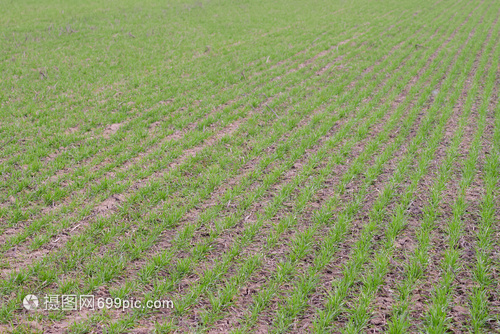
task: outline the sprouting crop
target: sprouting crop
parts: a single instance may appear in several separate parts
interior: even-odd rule
[[[0,142],[0,333],[199,333],[492,333],[500,331],[499,276],[500,195],[499,10],[496,1],[322,1],[229,1],[225,0],[177,1],[19,1],[1,6]],[[62,309],[63,296],[94,296],[94,308]],[[24,302],[27,294],[39,297],[39,307],[30,309]],[[130,307],[132,301],[159,307]]]

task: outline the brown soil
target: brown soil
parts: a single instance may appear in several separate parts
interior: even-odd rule
[[[268,249],[266,239],[276,224],[290,213],[300,189],[296,189],[285,201],[275,216],[263,224],[251,244],[243,248],[236,261],[230,265],[228,272],[217,280],[214,288],[222,288],[237,272],[242,261],[256,254],[263,254],[263,265],[244,283],[221,319],[207,332],[214,333],[226,333],[237,327],[247,313],[254,296],[268,284],[279,263],[288,257],[292,242],[297,235],[314,225],[314,214],[329,198],[338,197],[339,204],[333,215],[338,214],[343,205],[351,201],[363,185],[363,172],[351,180],[343,193],[339,194],[334,190],[355,159],[364,152],[367,144],[380,133],[388,119],[407,98],[410,89],[473,14],[471,14],[434,53],[418,74],[410,80],[402,93],[390,102],[390,109],[381,120],[372,126],[366,139],[356,144],[347,155],[344,163],[333,165],[321,189],[316,189],[314,197],[298,215],[298,223],[280,236],[280,246]],[[11,265],[6,269],[0,261],[0,278],[5,279],[14,271],[27,268],[39,259],[63,250],[72,237],[85,230],[97,219],[114,217],[119,208],[138,190],[153,181],[160,180],[206,149],[215,145],[226,136],[238,136],[248,120],[258,112],[270,112],[266,107],[276,96],[265,100],[258,108],[228,124],[214,124],[207,130],[215,130],[213,135],[200,144],[186,150],[166,167],[140,180],[129,177],[123,181],[132,183],[123,193],[94,201],[90,214],[52,237],[51,241],[33,252],[28,249],[30,239],[4,253]],[[477,60],[446,128],[446,132],[427,173],[418,186],[418,194],[408,208],[408,225],[395,242],[395,250],[384,285],[377,293],[373,301],[374,311],[367,330],[371,333],[385,333],[397,295],[397,283],[403,279],[404,264],[417,245],[417,233],[425,205],[429,200],[429,190],[443,160],[457,125],[478,64]],[[296,319],[291,331],[301,333],[309,332],[317,309],[324,307],[325,296],[331,289],[332,281],[342,277],[343,267],[352,255],[353,248],[369,218],[367,214],[378,197],[378,192],[387,185],[434,100],[432,94],[406,138],[369,189],[344,241],[335,254],[335,260],[321,273],[319,288],[308,297],[308,309]],[[281,175],[279,181],[254,202],[237,225],[226,230],[215,239],[206,258],[196,265],[196,271],[180,281],[172,297],[180,299],[217,263],[247,227],[257,222],[282,189],[301,173],[311,158],[350,119],[343,119],[338,122]],[[176,236],[187,225],[196,223],[203,212],[217,205],[225,205],[218,217],[239,213],[239,200],[222,204],[224,194],[238,185],[255,170],[262,156],[257,156],[240,167],[233,178],[227,180],[194,208],[186,213],[176,228],[163,231],[153,247],[147,249],[140,259],[128,264],[124,274],[108,285],[99,287],[94,294],[105,297],[110,296],[110,289],[137,278],[137,273],[151,257],[171,247]],[[484,187],[481,167],[476,179],[466,193],[469,209],[464,218],[464,235],[460,243],[462,269],[457,274],[457,283],[449,313],[452,319],[450,329],[456,332],[464,332],[470,321],[468,313],[468,297],[474,283],[471,271],[475,260],[476,239],[475,234]],[[411,307],[412,331],[417,331],[430,299],[432,288],[440,281],[440,265],[443,250],[447,247],[444,227],[451,214],[451,207],[457,193],[461,165],[456,165],[447,188],[437,228],[432,236],[433,247],[425,281],[415,289]],[[141,319],[131,333],[151,333],[154,321],[177,320],[181,332],[189,332],[201,322],[201,313],[211,307],[207,295],[202,295],[195,306],[180,318],[167,309]],[[294,68],[286,71],[286,75],[315,65],[320,58],[331,57],[332,61],[310,75],[325,75],[330,72],[350,69],[342,63],[345,55],[333,55],[341,44],[364,45],[368,42],[356,40],[371,28],[360,26],[351,37],[301,62],[291,61]],[[181,130],[175,131],[123,164],[105,173],[90,185],[96,185],[103,180],[148,164],[155,150],[169,141],[181,141],[187,133],[197,128],[198,122],[193,122]],[[293,282],[286,282],[261,315],[253,332],[269,333],[277,310],[286,296],[294,289]],[[93,312],[70,314],[43,327],[40,323],[25,322],[26,326],[48,333],[63,333],[73,321],[85,322]],[[87,186],[51,206],[43,206],[33,220],[53,213],[57,219],[73,199],[86,200]],[[459,150],[460,160],[464,160],[469,151],[477,121],[479,100],[474,103]],[[479,163],[482,168],[489,149],[493,131],[493,108],[498,100],[498,84],[490,108]],[[190,241],[190,247],[207,242],[210,231],[215,227],[215,222],[211,221],[197,229]],[[136,226],[130,221],[130,232],[101,246],[95,257],[113,253],[120,239],[134,235]],[[379,64],[403,46],[405,42],[401,42],[381,59],[361,73],[346,89],[351,90]],[[56,172],[45,183],[61,182],[62,187],[72,186],[65,178],[75,172],[77,165]],[[0,235],[0,244],[5,242],[30,226],[31,220],[3,230]],[[367,166],[374,165],[378,154],[393,142],[398,133],[396,129],[368,161]],[[111,139],[126,122],[107,125],[102,134],[103,139]],[[304,274],[315,260],[311,254],[297,264],[297,275]],[[316,232],[313,250],[317,250],[323,238],[330,230],[331,226],[321,226]],[[149,138],[164,132],[163,119],[148,125]],[[499,291],[491,291],[493,313],[500,314]],[[66,148],[58,148],[48,154],[44,161],[48,167]],[[325,160],[348,140],[344,138],[315,168],[315,173],[326,166]],[[210,111],[207,117],[242,99],[242,94]],[[305,127],[324,106],[322,106],[300,121],[296,128]],[[357,284],[352,290],[346,302],[347,308],[354,302],[361,285]],[[263,152],[269,156],[274,153],[278,144],[289,137],[289,132]],[[93,167],[93,171],[99,171],[113,163],[112,159],[106,159]],[[382,242],[384,234],[376,234],[373,248],[375,252]],[[347,317],[343,313],[335,323],[336,328],[344,327]],[[105,331],[105,323],[100,323],[92,327],[92,332],[100,333]],[[116,320],[123,317],[125,312],[110,312],[111,319]],[[64,131],[69,135],[80,131],[80,124]],[[174,258],[191,256],[187,250],[179,250]],[[249,186],[249,191],[261,185],[263,180],[259,179]],[[212,51],[208,46],[206,52],[200,52],[194,57],[206,57]],[[265,174],[271,172],[279,162],[274,162],[265,169]],[[293,57],[305,54],[315,45],[313,41],[310,46]],[[500,275],[498,264],[493,270],[496,281]],[[404,190],[408,182],[402,182],[398,187],[398,192]],[[13,197],[1,207],[13,204],[18,200]],[[500,264],[500,256],[497,251],[491,256]],[[392,213],[395,203],[387,206],[388,216]],[[268,67],[272,68],[290,63],[284,61]],[[303,188],[309,181],[304,179],[297,188]],[[87,164],[97,160],[90,158],[78,165]],[[11,329],[0,324],[0,333]],[[76,218],[79,210],[65,215]],[[361,107],[372,100],[368,98],[362,101]],[[83,273],[71,272],[65,278]],[[159,101],[159,106],[173,101]],[[411,109],[416,101],[416,97],[409,104]],[[160,209],[152,205],[151,212]],[[382,35],[393,29],[393,24]],[[387,102],[383,97],[379,104]],[[168,268],[162,274],[169,275]],[[152,286],[145,284],[146,291]],[[196,106],[202,101],[193,101]],[[281,80],[281,76],[270,80]],[[238,42],[228,48],[238,46]],[[381,76],[390,76],[381,72]]]
[[[180,158],[180,162],[184,162],[189,156],[193,156],[203,148],[192,148],[194,149],[187,150],[185,155]],[[181,133],[177,132],[164,139],[167,140],[174,140],[181,137]],[[147,184],[147,178],[146,180],[142,180],[136,183],[131,189],[138,189],[142,185]],[[56,206],[49,208],[49,210],[43,210],[43,214],[53,213],[55,208],[61,208],[61,206]],[[96,165],[95,170],[98,170],[107,164],[109,160],[105,160],[97,166]],[[104,207],[106,207],[108,203],[102,203],[97,205],[102,208],[96,210],[99,211],[105,211]],[[127,162],[123,167],[124,170],[126,170],[135,164]],[[222,135],[224,135],[224,133],[227,128],[231,128],[231,125],[222,130],[218,135],[217,133],[217,138]],[[158,172],[160,173],[155,173],[152,177],[162,176],[164,171]],[[263,105],[254,111],[258,111],[265,107],[262,106],[266,104],[271,100],[268,99]],[[213,139],[209,139],[206,145],[203,145],[203,147],[211,145]],[[86,191],[83,189],[74,194],[82,194]],[[118,130],[119,126],[114,124],[111,128]],[[108,177],[112,177],[114,175],[114,171],[107,174]],[[175,167],[180,163],[174,163],[169,167]],[[187,128],[193,128],[197,125],[193,124]],[[62,242],[57,244],[60,248],[64,243]],[[134,159],[138,160],[144,155],[141,155]],[[229,103],[228,103],[217,108],[218,109],[222,108]],[[242,120],[236,122],[237,124],[241,124]],[[233,130],[229,129],[230,134]],[[153,151],[153,148],[148,151]]]
[[[422,210],[428,199],[430,187],[438,172],[438,168],[445,156],[445,150],[449,144],[454,131],[458,126],[458,116],[452,116],[450,124],[446,126],[447,130],[444,135],[443,141],[436,153],[436,157],[430,167],[430,172],[426,176],[419,187],[420,196],[414,201],[409,209],[411,213],[408,222],[408,228],[401,234],[400,242],[404,243],[404,249],[398,248],[393,259],[397,260],[392,263],[392,269],[386,277],[386,285],[379,293],[375,304],[376,312],[379,316],[376,324],[372,323],[371,332],[384,332],[387,321],[390,318],[392,307],[397,297],[397,283],[404,279],[402,267],[410,253],[414,250],[417,244],[416,235],[423,214]],[[411,305],[413,315],[422,315],[426,307],[424,306],[429,300],[429,293],[439,280],[439,266],[434,266],[430,271],[426,286],[419,287],[415,290]],[[441,210],[440,221],[436,225],[443,225],[445,220],[449,218],[451,206],[458,182],[458,176],[453,176],[447,187],[447,194]],[[470,145],[474,128],[473,124],[477,119],[477,113],[472,111],[468,124],[465,128],[464,139],[459,148],[461,157],[467,155],[467,149]],[[463,107],[475,73],[478,65],[477,59],[475,65],[468,78],[454,111],[455,114],[463,112]],[[466,305],[462,302],[456,303],[452,308],[451,313],[454,317],[454,323],[459,323],[463,319],[467,318],[464,313],[465,308],[459,305]],[[412,320],[413,330],[418,330],[418,322]],[[434,253],[433,257],[435,261],[441,258],[440,253]],[[468,249],[467,253],[471,253],[467,242],[464,246]],[[455,166],[455,172],[457,174],[460,166]],[[442,244],[444,239],[436,236]],[[436,246],[436,250],[446,245]]]
[[[173,235],[169,233],[168,235]],[[249,218],[251,217],[246,217]]]
[[[344,165],[337,165],[331,175],[339,175],[326,181],[326,187],[322,189],[309,208],[303,214],[299,225],[294,227],[293,231],[289,231],[284,235],[280,237],[280,242],[283,246],[279,249],[273,250],[266,256],[265,267],[257,275],[258,282],[252,281],[251,283],[256,289],[266,282],[265,277],[270,277],[280,258],[287,254],[289,244],[293,236],[309,227],[312,222],[312,210],[321,206],[323,201],[327,198],[330,198],[333,185],[337,183],[342,174],[347,170],[348,166]],[[269,234],[271,229],[272,223],[277,223],[285,214],[288,207],[285,202],[286,207],[282,210],[273,218],[269,224],[265,224],[259,231],[259,236],[244,253],[246,257],[252,254],[260,253],[264,249],[265,241],[265,236]],[[240,305],[236,309],[233,307],[231,316],[217,325],[223,325],[222,322],[236,323],[239,318],[243,315],[245,307],[245,301],[249,298],[244,297],[236,302]],[[265,203],[269,203],[272,199],[271,197],[257,203],[249,212],[251,217],[255,217],[259,215],[259,211],[263,210]],[[365,141],[355,146],[351,152],[351,157],[346,160],[351,161],[362,152]],[[291,179],[300,169],[303,163],[299,161],[286,175],[284,180]],[[382,129],[382,125],[392,113],[387,113],[382,121],[371,131],[370,138],[371,138]],[[238,235],[242,232],[232,231],[224,238],[228,240],[222,244],[228,245],[231,244],[234,235]],[[352,194],[352,189],[357,187],[350,187],[347,192],[348,196]],[[277,193],[280,187],[278,184],[272,193]],[[229,274],[232,275],[236,272],[230,268]],[[200,310],[203,305],[198,305],[195,309]],[[397,107],[398,103],[393,105],[393,110]],[[180,295],[182,295],[184,290],[180,290]],[[217,260],[213,259],[212,263]],[[195,314],[194,318],[198,318]],[[322,163],[318,168],[323,165]]]
[[[109,137],[115,134],[123,124],[119,123],[114,123],[116,124],[112,124],[107,127],[106,128],[103,133],[103,137],[107,139],[111,138]]]

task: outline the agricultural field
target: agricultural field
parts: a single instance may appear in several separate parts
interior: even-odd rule
[[[0,333],[500,333],[500,8],[498,0],[266,0],[105,0],[0,0]]]

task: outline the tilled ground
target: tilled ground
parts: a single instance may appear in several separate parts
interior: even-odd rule
[[[144,333],[197,332],[220,333],[403,333],[490,333],[500,331],[498,231],[500,211],[500,112],[498,93],[500,79],[499,10],[493,1],[428,1],[328,3],[317,0],[314,5],[298,3],[233,4],[226,1],[163,5],[153,1],[142,7],[124,2],[121,10],[110,8],[87,20],[84,14],[101,7],[93,3],[65,9],[74,22],[63,27],[47,2],[38,9],[51,20],[50,27],[21,34],[7,29],[5,61],[12,63],[1,86],[10,90],[2,101],[0,147],[0,332],[15,333]],[[61,297],[91,295],[105,302],[92,309],[61,310]],[[114,307],[121,300],[172,301],[159,309]],[[23,308],[23,298],[30,293],[41,298],[38,309]],[[57,310],[46,310],[43,297],[57,296]],[[81,51],[82,44],[95,48],[94,53],[72,54],[71,46]],[[186,28],[185,36],[173,33],[175,24]],[[156,55],[166,42],[166,60]],[[47,51],[60,44],[60,52]],[[139,52],[153,55],[144,60]],[[244,12],[248,20],[235,18]]]

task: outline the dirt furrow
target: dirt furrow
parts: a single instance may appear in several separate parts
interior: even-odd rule
[[[112,201],[105,200],[107,201],[110,202],[113,201],[111,202],[115,202],[120,201],[120,199],[115,197],[110,200]],[[108,205],[112,205],[110,206],[116,207],[116,205],[111,204],[113,203],[107,203],[107,202],[104,204]],[[393,49],[391,52],[392,52],[395,50]]]
[[[310,326],[311,316],[310,312],[306,312],[306,316],[303,317],[304,321],[304,323],[299,324],[297,328],[301,328],[305,330]],[[313,298],[313,303],[309,305],[313,306],[315,304],[314,300],[318,301],[323,300],[323,296],[316,294],[316,298]],[[336,261],[338,265],[338,262],[343,263],[344,261],[348,259],[349,258],[345,256],[340,256],[340,261]],[[325,277],[331,276],[334,273],[330,268],[328,273],[331,275],[326,275]],[[377,318],[372,320],[376,322],[380,324],[380,318]],[[340,271],[341,266],[340,265],[337,271],[340,275]],[[440,90],[438,86],[436,90]],[[445,145],[446,143],[446,137],[445,139]],[[439,149],[438,151],[438,157],[439,155]],[[442,147],[441,150],[442,152]]]
[[[464,106],[474,78],[477,70],[479,59],[477,59],[472,70],[466,80],[466,84],[455,107],[456,116],[452,118],[443,138],[444,145],[440,146],[436,152],[436,156],[429,168],[429,172],[424,178],[419,186],[418,191],[419,194],[408,209],[407,228],[401,234],[396,242],[396,249],[391,264],[391,268],[385,278],[385,283],[379,292],[375,300],[374,307],[374,312],[378,315],[371,320],[371,325],[368,329],[374,333],[384,333],[387,329],[387,324],[390,320],[393,311],[393,307],[397,298],[398,285],[405,280],[405,264],[409,262],[408,259],[409,254],[413,254],[418,246],[418,234],[425,206],[431,199],[431,188],[439,173],[439,169],[446,157],[447,151],[452,140],[454,134],[459,125],[459,117],[464,111]],[[471,114],[468,118],[465,137],[459,147],[458,156],[463,156],[470,144],[472,129],[477,119],[475,114]],[[458,181],[452,177],[447,186],[447,189],[452,189],[453,183]],[[415,305],[421,305],[416,294]],[[454,166],[455,172],[456,173],[459,166]]]
[[[446,239],[445,222],[453,218],[452,207],[457,198],[460,181],[460,170],[464,163],[460,161],[459,165],[454,165],[443,198],[435,224],[436,228],[431,234],[431,242],[432,246],[431,260],[425,272],[425,281],[418,283],[414,289],[409,311],[413,319],[421,319],[427,302],[430,298],[430,292],[439,284],[441,275],[439,267],[442,257],[441,249],[446,249]],[[477,128],[479,99],[481,94],[478,93],[472,105],[468,119],[463,129],[462,140],[458,148],[458,159],[464,159],[468,156],[472,141]],[[468,316],[465,310],[463,291],[464,287],[456,290],[458,294],[450,312],[452,329],[461,332]],[[476,74],[478,63],[487,42],[484,43],[482,52],[478,54],[473,69],[467,79],[466,84],[459,103],[457,107],[464,108],[464,102],[467,98],[472,99],[473,95],[469,96],[473,84],[473,79]],[[417,245],[415,233],[421,222],[412,220],[415,224],[410,232],[412,234],[407,240],[411,250]],[[471,256],[474,252],[470,242],[462,239],[460,243],[466,258]],[[474,208],[473,202],[470,202],[466,221],[477,219],[476,212],[479,204]],[[481,191],[472,184],[468,191],[467,198],[471,199],[477,195],[476,202],[480,197]],[[457,278],[458,287],[464,284],[468,286],[471,282],[465,273],[459,272]],[[412,329],[417,330],[418,323],[412,320]],[[487,41],[492,37],[490,30]],[[497,18],[492,26],[496,26]],[[418,211],[420,218],[422,212]],[[474,228],[470,227],[471,233]],[[473,192],[474,196],[470,197]],[[463,279],[459,277],[463,275]]]
[[[107,176],[113,178],[118,173],[126,174],[132,167],[136,167],[143,163],[144,161],[143,157],[150,155],[164,143],[168,142],[169,139],[180,140],[183,136],[177,132],[160,141],[160,143],[147,150],[145,154],[140,154],[131,160],[130,160],[114,171],[109,171],[94,181],[93,183],[98,184],[103,180],[105,180]],[[61,204],[48,207],[42,210],[42,215],[48,215],[52,214],[57,215],[61,210],[65,208],[66,203],[61,203]],[[29,226],[29,222],[24,222],[26,223],[20,224],[15,228],[9,228],[6,234],[10,235],[18,233],[18,228],[25,228]],[[83,196],[89,189],[92,184],[90,184],[73,194],[72,197],[79,196]],[[96,204],[105,210],[108,204],[113,204],[110,202],[116,202],[117,197],[111,197],[113,198],[106,199],[102,205]],[[257,110],[252,111],[252,113],[262,111],[263,106],[270,102],[268,98]],[[187,149],[186,155],[189,156],[191,152],[196,152],[198,148]],[[109,161],[103,161],[100,166],[95,167],[99,169],[109,163]],[[223,133],[227,127],[231,127],[231,125],[221,129]],[[147,179],[139,182],[147,183]],[[238,120],[234,123],[241,123],[241,120]],[[69,185],[65,180],[63,183]],[[186,134],[186,131],[182,132]]]
[[[286,242],[284,242],[286,244]],[[286,238],[285,238],[286,239]],[[285,241],[286,241],[286,240]],[[281,251],[281,250],[280,250]],[[280,252],[281,253],[281,252]]]

